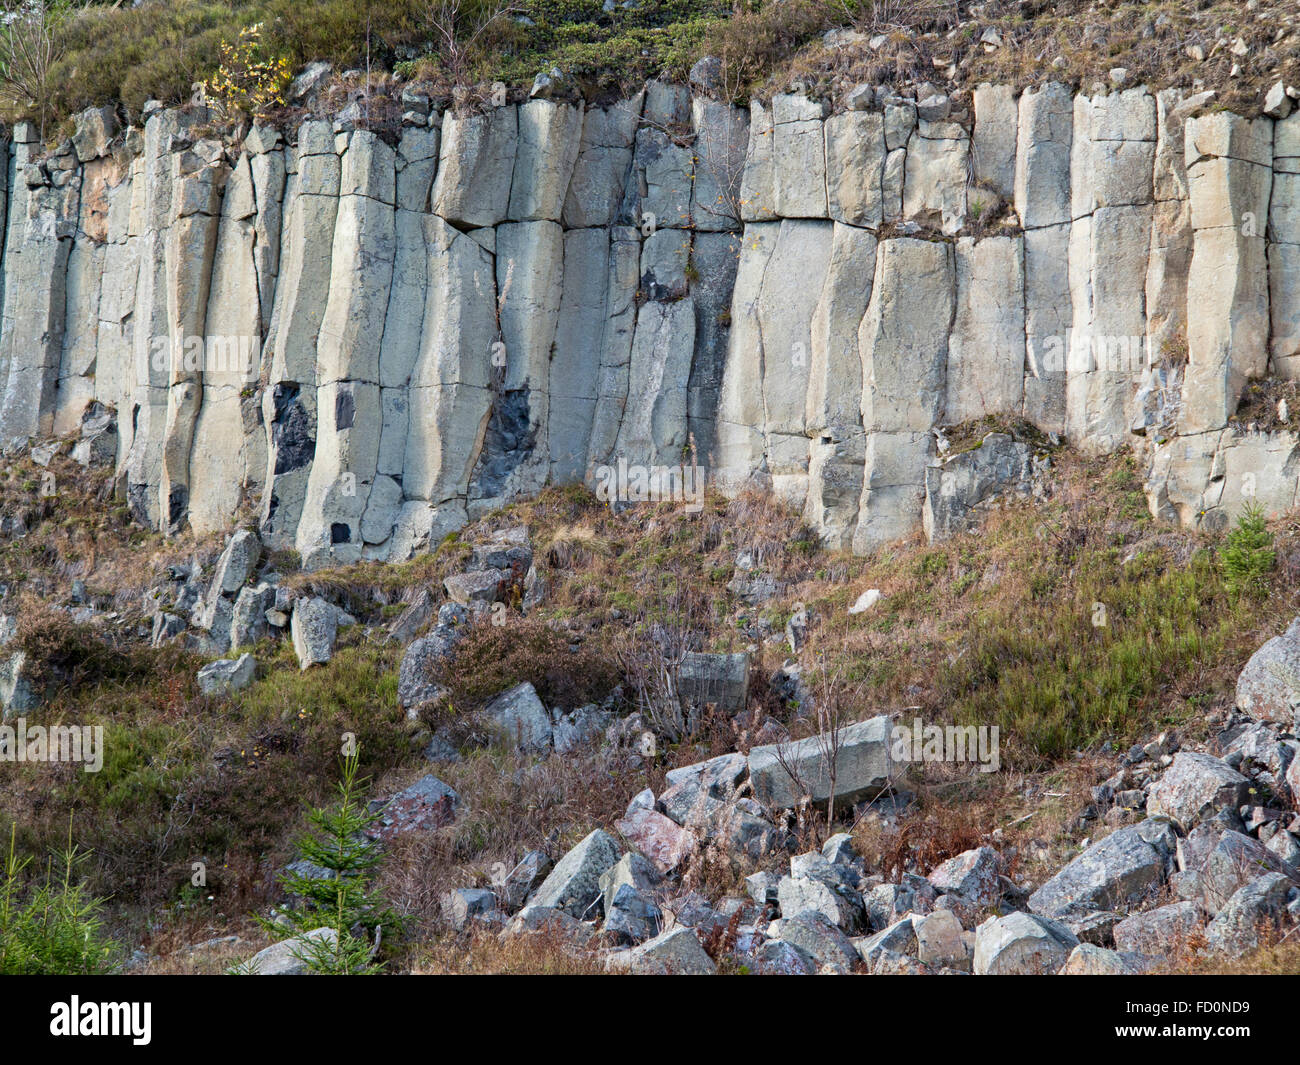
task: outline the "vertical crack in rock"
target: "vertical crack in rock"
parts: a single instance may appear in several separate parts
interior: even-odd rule
[[[1244,388],[1265,376],[1300,377],[1300,114],[1278,121],[1208,111],[1209,95],[1135,89],[1079,97],[1055,83],[1017,95],[1009,86],[980,86],[969,112],[868,87],[839,112],[792,93],[742,111],[657,81],[629,100],[603,107],[539,100],[405,125],[395,146],[367,131],[310,119],[286,136],[255,123],[238,153],[200,135],[201,112],[152,111],[143,128],[120,130],[111,108],[79,115],[74,148],[42,156],[31,125],[16,125],[0,190],[0,444],[12,449],[44,435],[73,433],[93,401],[118,411],[118,482],[134,515],[160,528],[215,531],[253,502],[271,547],[297,547],[308,567],[366,558],[402,560],[483,512],[556,482],[593,481],[601,465],[704,462],[725,492],[755,481],[799,509],[828,546],[864,551],[921,528],[926,486],[955,480],[927,475],[940,425],[1019,417],[1091,454],[1135,448],[1154,514],[1192,526],[1228,523],[1253,492],[1272,509],[1292,505],[1300,489],[1297,435],[1235,422]]]

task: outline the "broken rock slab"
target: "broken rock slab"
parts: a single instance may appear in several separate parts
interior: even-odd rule
[[[1029,897],[1028,906],[1036,915],[1062,920],[1083,916],[1098,911],[1132,907],[1159,890],[1172,859],[1176,838],[1168,822],[1149,819],[1140,824],[1122,828],[1089,847]]]
[[[290,625],[293,644],[302,670],[330,661],[337,636],[339,610],[321,597],[315,597],[309,600],[297,602],[294,607]]]
[[[205,695],[211,696],[228,694],[242,690],[250,685],[254,678],[256,663],[252,655],[245,653],[235,660],[222,660],[208,664],[198,671],[197,680],[200,691]]]
[[[806,795],[813,803],[826,803],[830,797],[830,761],[827,756],[828,737],[821,736],[788,743],[754,747],[747,758],[754,798],[766,806],[784,809],[795,808]],[[890,754],[891,718],[882,715],[867,721],[849,725],[839,730],[834,764],[836,768],[836,802],[850,803],[876,797],[890,785],[892,767]]]

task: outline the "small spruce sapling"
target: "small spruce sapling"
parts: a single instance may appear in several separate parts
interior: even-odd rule
[[[384,936],[400,930],[402,920],[371,885],[381,857],[378,846],[365,832],[381,815],[370,811],[364,799],[366,780],[358,778],[359,753],[354,752],[342,758],[342,777],[338,785],[339,797],[335,805],[311,809],[307,815],[311,828],[298,842],[299,857],[309,865],[308,871],[282,875],[281,884],[299,901],[294,907],[281,911],[273,922],[263,922],[276,936],[297,935],[322,927],[333,929],[336,937],[300,940],[299,955],[313,972],[334,975],[358,975],[378,973],[384,964],[375,960]]]
[[[1255,596],[1266,593],[1268,586],[1268,575],[1275,566],[1274,536],[1267,528],[1264,508],[1255,501],[1246,504],[1238,519],[1236,527],[1228,534],[1222,556],[1226,589],[1236,598],[1244,593]]]

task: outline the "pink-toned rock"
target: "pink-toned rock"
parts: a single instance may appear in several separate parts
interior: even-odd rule
[[[650,860],[663,874],[676,870],[695,848],[694,835],[654,809],[642,807],[635,807],[628,810],[624,818],[616,822],[616,827],[632,846]]]
[[[386,803],[378,802],[372,805],[380,810],[382,817],[367,830],[367,835],[374,840],[388,841],[408,832],[434,830],[453,822],[459,801],[457,793],[432,775],[427,775]]]

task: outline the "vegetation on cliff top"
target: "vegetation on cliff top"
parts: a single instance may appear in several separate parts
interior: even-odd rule
[[[453,84],[501,81],[526,90],[537,73],[557,67],[589,96],[625,91],[651,77],[685,78],[696,59],[718,57],[711,92],[736,100],[796,86],[833,98],[860,82],[904,86],[930,81],[949,92],[993,80],[1020,85],[1057,78],[1089,90],[1095,83],[1216,88],[1225,104],[1244,111],[1258,110],[1264,89],[1277,80],[1300,82],[1300,18],[1293,6],[1267,0],[1245,4],[1199,0],[1108,2],[1025,0],[733,0],[228,0],[147,0],[134,7],[88,0],[3,0],[10,15],[0,31],[0,69],[8,118],[45,112],[55,121],[89,106],[118,101],[137,114],[148,98],[175,105],[189,99],[195,85],[218,76],[226,49],[236,46],[243,30],[259,25],[268,61],[297,70],[312,61],[328,61],[336,71],[420,81],[438,93]],[[49,16],[46,72],[34,80],[23,55],[21,30],[33,6]]]

